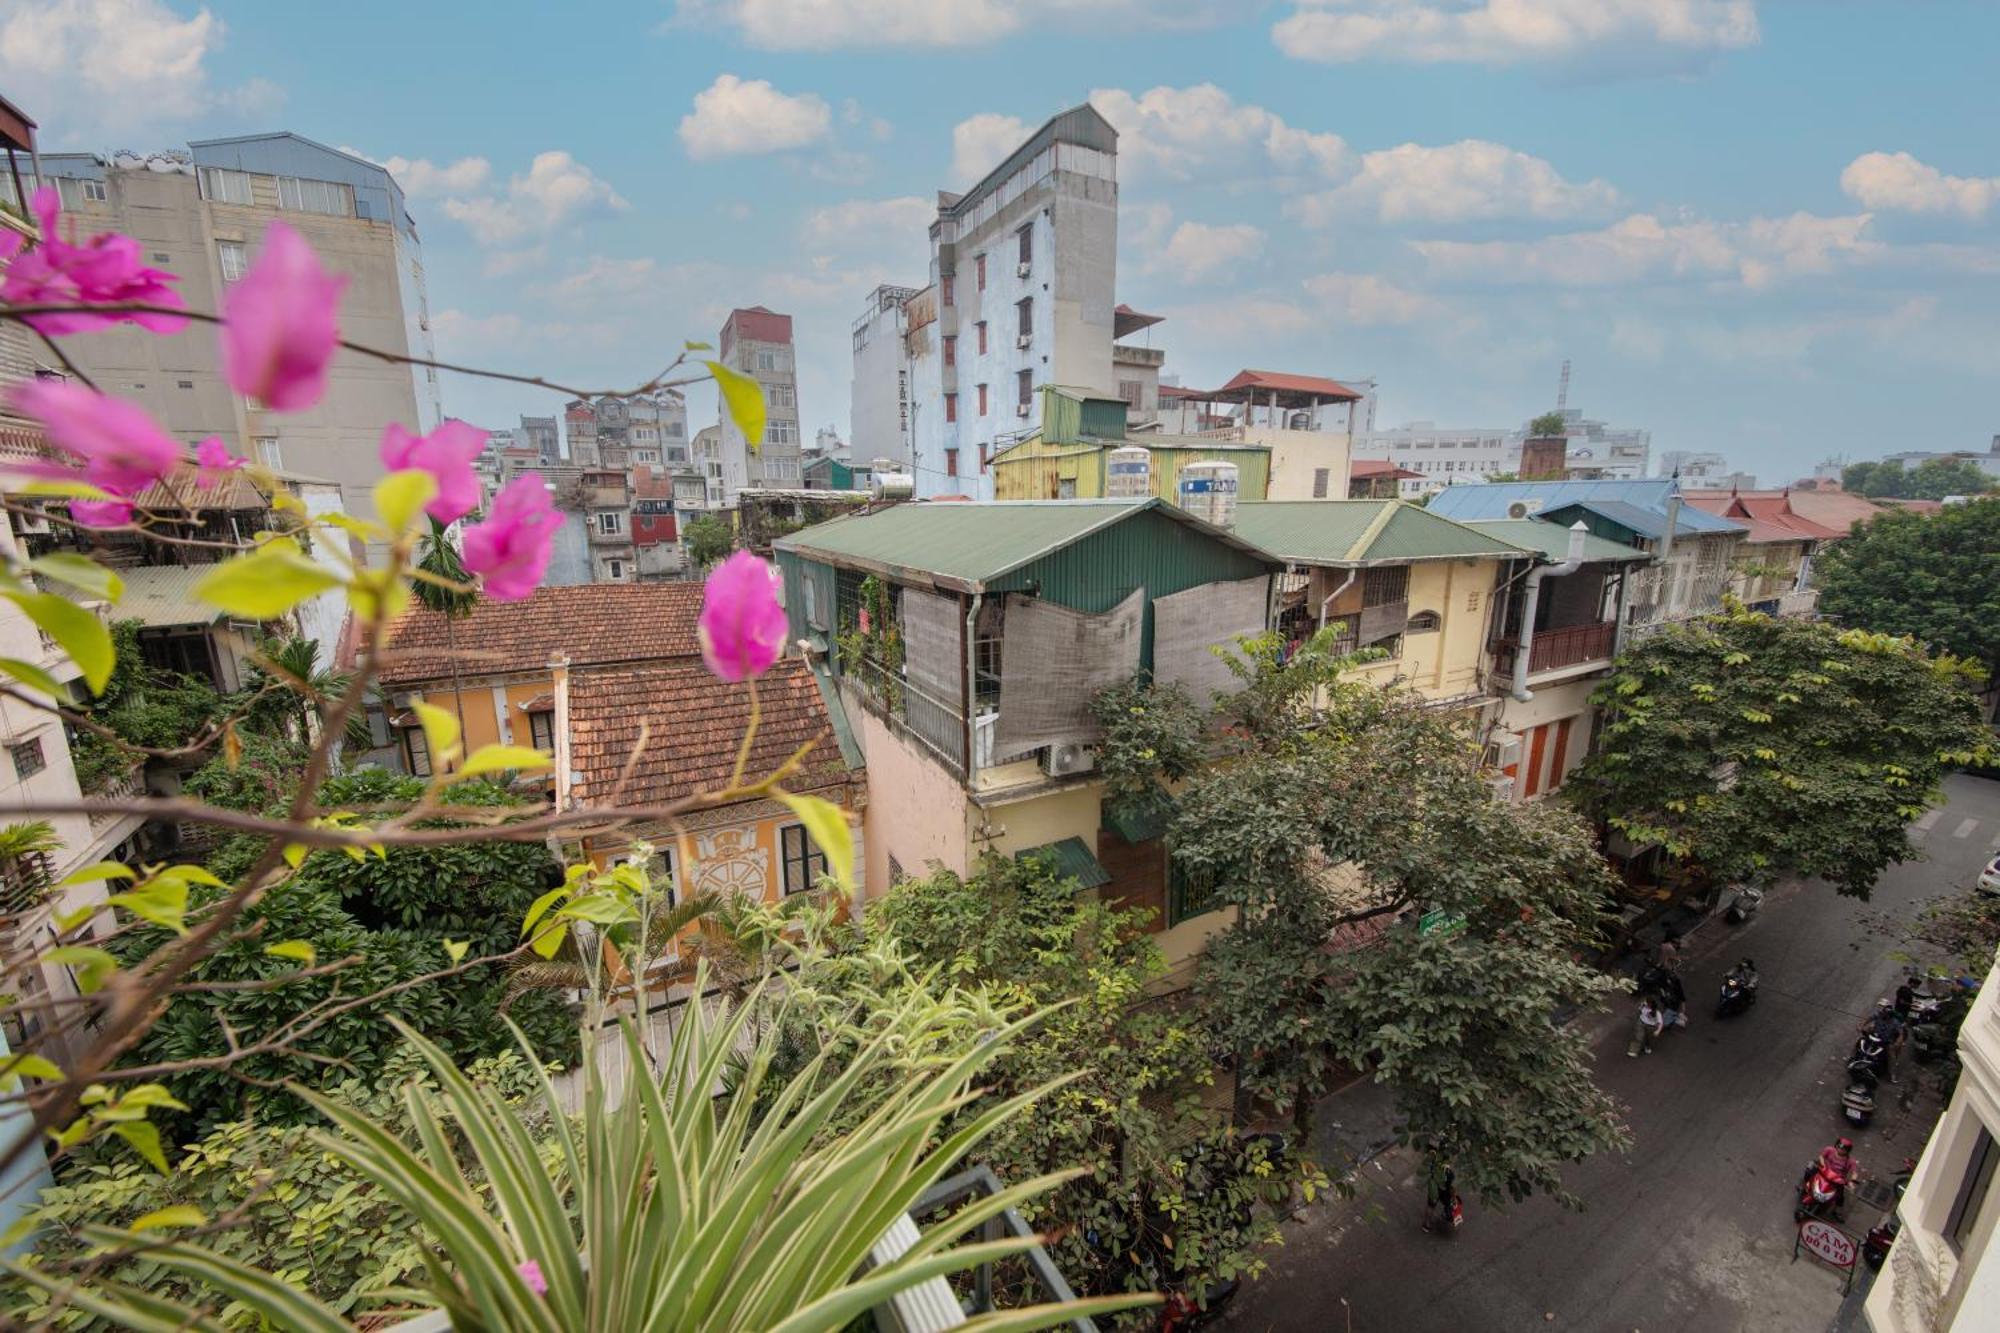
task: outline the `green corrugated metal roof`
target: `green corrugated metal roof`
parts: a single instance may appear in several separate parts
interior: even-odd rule
[[[1208,525],[1157,498],[1117,499],[905,503],[868,513],[843,516],[775,541],[774,548],[834,563],[874,569],[909,582],[932,581],[973,590],[1027,564],[1145,510],[1155,509],[1224,543],[1262,557],[1263,553],[1242,538]]]
[[[1236,532],[1247,540],[1297,564],[1352,565],[1440,559],[1515,558],[1522,552],[1512,543],[1395,499],[1241,502],[1237,508]]]
[[[1539,551],[1557,562],[1567,559],[1570,532],[1565,526],[1533,519],[1514,520],[1483,520],[1470,522],[1466,525],[1523,548]],[[1584,557],[1587,562],[1640,561],[1650,558],[1646,552],[1591,534],[1585,534]]]
[[[1075,878],[1081,888],[1088,889],[1100,887],[1111,882],[1111,876],[1079,837],[1069,837],[1055,842],[1027,849],[1016,854],[1016,860],[1022,860],[1036,856],[1044,856],[1053,862],[1053,869],[1059,876]]]
[[[214,566],[147,566],[118,570],[125,586],[123,594],[111,611],[113,619],[138,619],[148,627],[162,627],[212,624],[222,613],[194,596],[194,588],[203,577],[213,572]]]

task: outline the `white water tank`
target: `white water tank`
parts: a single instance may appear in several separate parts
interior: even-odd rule
[[[1180,470],[1177,488],[1177,502],[1184,511],[1218,527],[1232,528],[1238,495],[1239,477],[1237,466],[1231,463],[1205,461],[1188,464]]]
[[[914,476],[909,473],[882,472],[874,474],[869,488],[876,500],[905,500],[914,496]]]
[[[1106,495],[1111,498],[1143,498],[1151,495],[1151,452],[1144,447],[1126,446],[1111,451],[1106,457]]]

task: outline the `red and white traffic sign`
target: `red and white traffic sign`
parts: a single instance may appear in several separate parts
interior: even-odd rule
[[[1799,1242],[1821,1260],[1836,1268],[1852,1268],[1857,1257],[1857,1247],[1853,1238],[1835,1226],[1819,1219],[1808,1219],[1800,1225]]]

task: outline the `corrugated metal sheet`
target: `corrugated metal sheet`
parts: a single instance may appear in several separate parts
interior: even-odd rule
[[[1240,495],[1261,497],[1267,493],[1270,471],[1270,446],[1222,440],[1204,440],[1181,436],[1133,435],[1121,440],[1090,440],[1066,445],[1046,433],[1022,441],[994,459],[996,497],[1005,500],[1051,499],[1062,495],[1061,482],[1072,482],[1076,499],[1096,499],[1106,493],[1106,458],[1113,448],[1144,447],[1152,453],[1148,493],[1170,502],[1175,499],[1179,475],[1184,466],[1201,462],[1227,462],[1238,466]],[[1050,404],[1064,401],[1051,395]]]
[[[1118,521],[1149,501],[1092,501],[1001,503],[938,502],[902,504],[868,514],[845,516],[778,540],[775,549],[878,569],[909,582],[926,582],[938,577],[954,585],[979,586],[1049,550],[1075,541],[1101,527]]]
[[[148,566],[120,570],[126,589],[112,611],[115,619],[139,619],[148,627],[163,627],[211,624],[221,616],[215,607],[202,602],[194,596],[194,588],[202,578],[213,571],[213,566]]]
[[[1662,517],[1677,484],[1670,477],[1632,480],[1517,482],[1447,486],[1429,499],[1428,508],[1433,512],[1460,521],[1509,518],[1512,504],[1540,502],[1540,513],[1574,504],[1600,502],[1627,504]],[[1694,532],[1731,532],[1739,529],[1737,525],[1686,505],[1681,509],[1683,530]]]
[[[1519,547],[1540,552],[1558,563],[1568,557],[1569,529],[1559,524],[1532,519],[1517,520],[1485,520],[1473,522],[1466,525]],[[1635,562],[1650,558],[1646,552],[1587,533],[1583,550],[1586,562]]]
[[[1297,564],[1336,565],[1440,559],[1509,558],[1522,554],[1511,543],[1395,499],[1275,502],[1239,503],[1236,529],[1242,537]]]
[[[1100,887],[1111,882],[1111,876],[1079,837],[1071,837],[1017,852],[1015,860],[1046,859],[1058,876],[1074,878],[1082,889],[1090,889]]]

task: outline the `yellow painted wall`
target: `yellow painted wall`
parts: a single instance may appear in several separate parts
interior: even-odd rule
[[[1073,499],[1102,498],[1105,494],[1106,458],[1115,445],[1086,446],[1046,444],[1038,434],[1014,446],[993,461],[997,499],[1006,500],[1063,498],[1063,481],[1074,483]],[[1231,462],[1239,468],[1239,498],[1266,499],[1272,460],[1267,450],[1190,444],[1183,446],[1148,445],[1152,458],[1148,494],[1170,501],[1175,499],[1180,470],[1189,464],[1202,461]],[[1343,448],[1332,482],[1342,489],[1330,495],[1344,495],[1346,465]],[[1134,437],[1131,444],[1146,444],[1144,437]]]
[[[1094,851],[1102,818],[1102,784],[1093,782],[1056,789],[1025,800],[973,810],[975,837],[981,821],[990,826],[992,850],[1006,856],[1071,837],[1079,838]]]
[[[1341,499],[1347,497],[1350,469],[1351,437],[1347,433],[1285,430],[1251,425],[1245,428],[1245,440],[1271,446],[1270,474],[1266,499],[1275,500]],[[1322,495],[1314,495],[1315,473],[1321,469],[1327,470],[1327,487]],[[1247,484],[1243,494],[1248,498]]]
[[[1404,634],[1400,657],[1360,668],[1359,677],[1384,683],[1398,676],[1428,699],[1454,698],[1477,688],[1486,658],[1489,604],[1501,572],[1501,563],[1487,559],[1414,562],[1409,568],[1408,609],[1411,616],[1432,610],[1441,616],[1439,631]],[[1306,595],[1316,618],[1320,602],[1343,586],[1350,570],[1314,568]],[[1360,611],[1363,577],[1358,577],[1328,607],[1329,618]]]
[[[631,840],[651,841],[657,849],[673,849],[678,892],[744,893],[766,902],[778,902],[784,895],[782,829],[799,821],[782,810],[687,832],[691,861],[670,826],[660,825],[639,829],[632,839],[623,835],[594,841],[586,851],[593,863],[602,867],[629,853]],[[883,882],[870,879],[865,870],[866,837],[862,837],[860,883]],[[820,794],[845,806],[853,797],[834,790]]]
[[[526,714],[519,706],[538,696],[553,692],[553,677],[540,677],[511,683],[498,687],[488,684],[466,684],[461,692],[448,687],[424,689],[416,696],[426,703],[443,709],[462,719],[465,752],[469,753],[482,745],[501,743],[528,745],[531,735]],[[504,724],[495,707],[494,688],[500,688],[504,691],[506,720]]]

